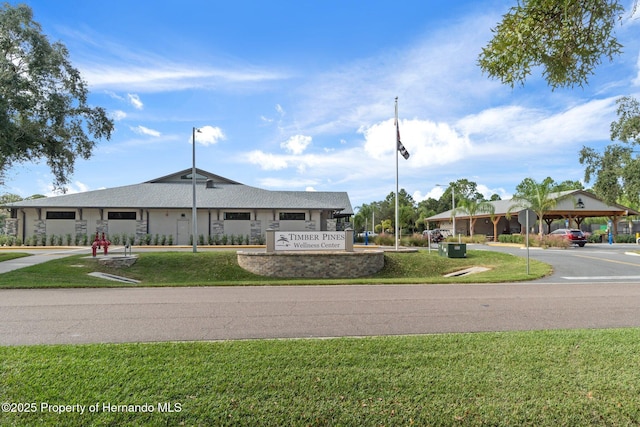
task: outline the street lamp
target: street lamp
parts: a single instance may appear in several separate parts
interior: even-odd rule
[[[452,221],[453,235],[455,239],[456,232],[455,217],[456,219],[455,204],[455,189],[453,185],[450,185],[452,196]],[[438,186],[443,187],[443,185],[437,184],[435,185]]]
[[[196,141],[195,136],[196,132],[201,133],[200,129],[193,127],[192,130],[192,237],[193,253],[197,253],[197,217],[196,194],[196,162],[195,145]]]

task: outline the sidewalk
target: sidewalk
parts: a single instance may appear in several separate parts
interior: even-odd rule
[[[8,272],[53,260],[70,256],[78,253],[87,252],[87,247],[82,247],[62,248],[54,247],[37,249],[24,247],[14,247],[9,251],[18,252],[32,253],[33,255],[0,262],[0,274]]]

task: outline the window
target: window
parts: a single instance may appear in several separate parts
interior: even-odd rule
[[[75,220],[76,216],[76,212],[74,211],[48,211],[46,214],[46,219],[49,220],[57,219],[68,220]]]
[[[135,220],[136,218],[136,212],[119,212],[115,211],[117,212],[108,212],[108,220]]]
[[[224,215],[224,220],[250,220],[250,212],[225,212]]]
[[[279,219],[282,220],[297,220],[304,221],[305,219],[305,213],[303,212],[282,212],[280,213],[279,214]]]

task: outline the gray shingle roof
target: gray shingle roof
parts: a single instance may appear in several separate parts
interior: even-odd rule
[[[6,207],[61,208],[134,208],[138,209],[169,208],[192,208],[192,185],[188,182],[161,182],[154,180],[143,183],[119,187],[23,201],[7,204]],[[340,211],[345,214],[354,214],[347,192],[271,191],[236,183],[234,181],[216,182],[214,188],[207,188],[204,181],[198,180],[196,188],[196,203],[198,208],[247,209],[328,209]]]

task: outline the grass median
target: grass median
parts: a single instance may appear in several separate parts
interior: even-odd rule
[[[426,336],[292,340],[56,346],[0,347],[0,392],[3,404],[0,426],[166,425],[299,426],[359,425],[363,426],[460,425],[638,425],[640,421],[640,329],[621,329],[432,335]]]
[[[375,275],[357,279],[276,279],[255,275],[239,267],[236,253],[232,251],[190,253],[186,252],[147,252],[138,254],[139,259],[133,266],[126,268],[112,268],[100,265],[94,258],[83,255],[76,255],[20,269],[3,274],[0,288],[91,287],[133,286],[90,276],[89,272],[101,272],[141,281],[134,286],[211,286],[240,285],[294,285],[317,284],[390,284],[413,283],[482,283],[530,280],[550,274],[551,266],[531,259],[529,275],[526,269],[526,259],[509,254],[479,250],[468,250],[466,258],[447,258],[438,256],[437,252],[420,251],[413,253],[385,253],[385,268]],[[489,267],[489,271],[462,277],[446,278],[442,275],[473,266]]]

